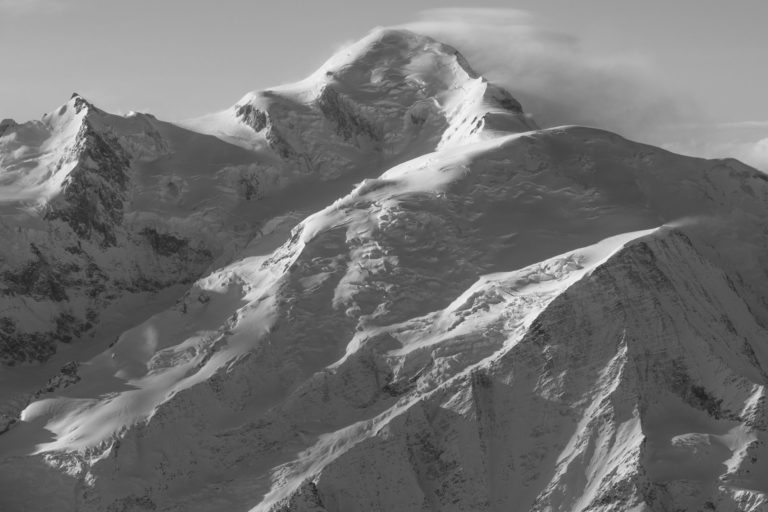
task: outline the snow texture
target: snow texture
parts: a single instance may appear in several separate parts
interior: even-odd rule
[[[114,117],[77,96],[38,122],[0,124],[0,195],[3,275],[0,286],[0,382],[0,509],[11,511],[538,511],[768,511],[768,418],[766,410],[768,298],[768,177],[736,161],[687,158],[583,126],[539,130],[510,94],[477,75],[455,49],[409,31],[381,29],[333,57],[306,81],[246,95],[230,109],[174,126],[145,113]]]

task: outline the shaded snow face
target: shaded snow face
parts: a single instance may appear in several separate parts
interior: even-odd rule
[[[768,213],[768,183],[761,174],[734,161],[709,161],[679,156],[599,130],[575,127],[535,130],[512,97],[482,80],[451,48],[407,32],[383,30],[340,53],[304,82],[245,97],[232,109],[178,127],[145,117],[117,121],[102,112],[92,120],[95,134],[112,133],[106,145],[127,162],[121,221],[115,223],[115,244],[81,237],[82,250],[109,278],[126,267],[104,261],[128,240],[137,268],[163,275],[176,271],[190,282],[164,298],[146,293],[153,300],[110,337],[111,345],[66,367],[39,392],[4,401],[4,408],[19,416],[0,437],[0,498],[3,509],[340,511],[347,510],[763,510],[766,506],[765,408],[768,240],[762,226]],[[76,231],[65,219],[32,219],[40,233],[70,233],[36,245],[54,251]],[[36,291],[53,290],[60,271],[42,249],[35,265]],[[211,253],[181,274],[179,259],[199,248]],[[237,180],[247,176],[274,187],[255,192]],[[127,294],[113,304],[133,309]],[[75,304],[69,287],[61,304]],[[8,301],[31,303],[18,292]],[[113,320],[123,312],[105,309]]]
[[[118,116],[103,112],[75,93],[68,103],[34,122],[22,124],[5,122],[0,137],[0,231],[9,242],[3,256],[7,262],[0,333],[0,360],[6,364],[48,360],[62,344],[89,337],[120,300],[137,300],[163,289],[191,283],[211,264],[220,266],[234,257],[271,218],[297,211],[299,218],[335,200],[361,179],[376,176],[393,165],[441,148],[491,136],[494,130],[528,130],[532,125],[513,98],[474,73],[456,50],[425,37],[402,31],[379,30],[348,52],[340,53],[304,82],[247,95],[231,109],[179,126],[163,122],[146,113]],[[109,331],[100,336],[115,337],[121,330]]]

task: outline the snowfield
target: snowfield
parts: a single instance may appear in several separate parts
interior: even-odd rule
[[[686,158],[600,130],[574,126],[539,129],[513,97],[476,74],[456,49],[403,30],[380,29],[336,55],[303,82],[247,94],[230,109],[174,125],[145,114],[114,117],[78,96],[40,121],[0,127],[0,206],[3,210],[0,298],[0,509],[10,511],[548,511],[768,511],[768,329],[768,177],[736,161]]]

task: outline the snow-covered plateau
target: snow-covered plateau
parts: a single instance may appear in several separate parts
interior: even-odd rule
[[[684,157],[598,129],[573,126],[540,129],[511,94],[478,75],[455,49],[407,30],[380,29],[334,56],[305,81],[247,94],[228,110],[172,124],[148,114],[110,115],[78,95],[37,122],[0,122],[0,448],[0,511],[209,511],[337,512],[356,511],[484,511],[557,512],[768,511],[768,176],[736,161]]]

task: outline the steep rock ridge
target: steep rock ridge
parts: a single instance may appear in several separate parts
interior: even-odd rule
[[[270,222],[234,261],[198,281],[176,306],[125,332],[113,347],[77,369],[78,381],[26,407],[20,423],[0,437],[0,475],[17,474],[15,495],[4,495],[8,508],[31,502],[42,511],[52,503],[75,510],[249,510],[507,510],[524,503],[528,510],[666,510],[673,509],[762,510],[766,491],[758,479],[763,463],[766,308],[764,304],[768,179],[735,161],[708,161],[678,156],[597,130],[572,127],[505,136],[432,153],[400,164],[304,221],[288,216]],[[52,481],[43,498],[20,484],[34,477]],[[733,235],[728,244],[717,243],[725,232]]]
[[[93,241],[102,246],[115,246],[117,239],[114,228],[122,223],[129,178],[129,157],[116,138],[107,133],[99,133],[94,127],[87,114],[82,117],[80,126],[70,150],[72,162],[78,162],[63,180],[60,194],[48,200],[44,207],[43,219],[48,221],[61,220],[69,226],[79,239]],[[74,112],[78,113],[95,108],[80,96],[73,96],[72,105]]]
[[[311,213],[347,191],[355,180],[376,175],[393,164],[427,152],[454,139],[459,143],[482,136],[484,119],[505,115],[517,131],[534,127],[511,96],[475,74],[457,51],[428,38],[404,31],[380,30],[330,61],[304,82],[249,95],[225,113],[186,124],[198,132],[158,120],[149,114],[113,115],[102,111],[77,94],[41,120],[20,125],[7,119],[0,137],[0,207],[6,215],[0,227],[10,250],[0,253],[4,264],[0,335],[0,357],[4,364],[47,360],[60,342],[78,340],[99,324],[102,313],[119,299],[191,282],[215,260],[228,261],[273,217],[295,210]]]
[[[161,252],[157,240],[176,239],[173,235],[144,231],[134,232],[126,226],[126,214],[130,206],[133,155],[125,149],[109,125],[112,116],[95,108],[80,96],[74,94],[70,101],[38,122],[22,125],[3,138],[3,147],[16,147],[2,163],[12,181],[4,187],[2,232],[7,243],[2,250],[2,330],[0,348],[3,363],[44,360],[54,352],[57,342],[71,342],[93,327],[107,304],[127,293],[156,290],[179,282],[190,281],[210,263],[212,252],[197,241],[184,241],[190,251]],[[29,145],[29,131],[47,137],[36,148]]]

